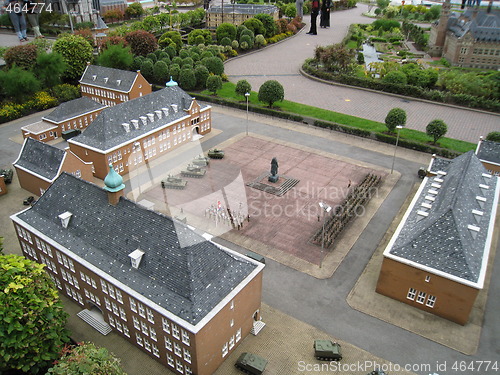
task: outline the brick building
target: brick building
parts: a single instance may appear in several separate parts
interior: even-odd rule
[[[103,188],[64,173],[55,181],[31,208],[11,216],[25,257],[47,265],[47,271],[61,292],[77,303],[82,309],[78,315],[106,335],[111,330],[177,374],[211,375],[247,334],[264,324],[260,319],[262,278],[264,265],[228,249],[220,247],[188,227],[165,216],[137,205],[122,196],[123,180],[111,167]]]
[[[112,163],[116,171],[123,175],[128,173],[133,168],[138,167],[192,140],[194,135],[203,135],[211,132],[211,107],[207,105],[201,105],[172,81],[166,88],[136,99],[105,109],[83,134],[73,138],[68,141],[71,151],[87,162],[94,162],[95,176],[102,179],[108,174],[108,164]]]
[[[31,138],[27,138],[24,142],[18,158],[13,164],[16,170],[20,185],[24,189],[38,196],[42,195],[46,190],[62,172],[66,172],[89,181],[93,180],[93,168],[92,163],[85,162],[78,157],[67,148],[62,150]]]
[[[84,130],[98,115],[106,106],[95,101],[87,97],[82,97],[61,104],[48,115],[43,117],[41,121],[25,126],[21,128],[22,134],[24,138],[33,138],[43,142],[48,142],[61,136],[62,132],[67,130],[76,129]]]
[[[491,10],[491,6],[486,10],[480,10],[476,7],[467,9],[462,13],[451,13],[451,0],[446,0],[443,4],[440,19],[432,25],[429,41],[429,54],[433,56],[443,57],[454,66],[496,70],[500,68],[500,12],[497,10]]]
[[[220,6],[218,5],[210,6],[206,13],[206,27],[212,29],[216,29],[221,24],[225,22],[231,23],[237,26],[241,24],[248,19],[252,18],[258,14],[267,14],[272,16],[274,20],[279,20],[279,9],[273,5],[251,4],[235,4],[228,4]]]
[[[151,86],[139,71],[135,72],[121,70],[88,64],[80,80],[81,90],[82,95],[90,98],[98,102],[108,106],[112,106],[152,93]]]
[[[476,149],[476,154],[479,159],[483,164],[488,171],[490,173],[496,176],[500,176],[500,143],[491,141],[485,140],[481,137]]]
[[[429,176],[425,178],[384,252],[384,257],[376,289],[377,292],[423,310],[463,325],[467,323],[478,292],[483,289],[490,250],[500,189],[498,178],[488,173],[472,150],[450,161],[437,158],[432,159],[429,169]]]

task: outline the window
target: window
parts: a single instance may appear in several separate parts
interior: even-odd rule
[[[184,330],[182,330],[182,342],[187,345],[189,346],[190,344],[190,338],[188,332]]]
[[[112,327],[115,327],[115,321],[113,317],[111,316],[107,317],[109,318],[109,322]]]
[[[425,282],[430,282],[431,277],[428,275],[425,277]]]
[[[149,341],[145,339],[144,341],[145,347],[146,350],[150,352],[151,350],[151,345]]]
[[[149,327],[149,330],[150,336],[153,341],[157,341],[156,334],[156,332],[154,328],[153,327]]]
[[[137,306],[135,300],[134,300],[131,298],[129,298],[130,306],[131,310],[136,313],[137,313]]]
[[[128,327],[125,325],[123,325],[123,332],[126,337],[130,337],[130,335]]]
[[[415,299],[416,291],[414,288],[410,288],[407,295],[407,299],[413,300]]]
[[[111,305],[109,300],[110,299],[104,298],[105,305],[108,310],[111,311]]]
[[[160,356],[158,347],[154,344],[152,344],[152,350],[154,355],[159,358]]]
[[[145,314],[145,310],[143,305],[139,303],[138,302],[139,314],[140,316],[144,318],[146,317]]]
[[[146,308],[147,316],[148,321],[153,324],[154,324],[154,315],[152,311],[148,308]]]
[[[181,362],[177,360],[176,363],[176,370],[181,373],[183,373],[183,366],[182,362]]]
[[[174,324],[172,324],[172,334],[174,338],[179,339],[180,339],[179,330],[179,328]]]
[[[184,359],[186,362],[191,363],[191,356],[189,350],[183,349]]]
[[[234,308],[234,301],[235,300],[231,301],[230,305],[230,309],[233,310]]]
[[[174,359],[172,355],[168,354],[167,355],[167,362],[169,366],[174,367]]]
[[[236,334],[236,342],[238,342],[241,338],[241,328],[239,329],[238,330]]]
[[[192,375],[192,371],[190,367],[186,366],[185,367],[185,371],[186,375]]]
[[[425,300],[426,294],[425,292],[420,291],[418,294],[418,296],[416,302],[422,304],[423,304]]]
[[[165,346],[167,350],[172,351],[172,343],[170,339],[166,337],[164,339],[165,343]]]
[[[116,298],[113,286],[109,285],[108,288],[109,293],[110,297],[114,299]]]
[[[142,331],[145,335],[148,335],[148,327],[146,323],[141,321],[141,325]]]
[[[119,303],[123,303],[123,299],[121,291],[117,290],[116,291],[116,298]]]
[[[112,309],[114,314],[117,316],[119,315],[118,308],[117,306],[113,301],[112,305]]]
[[[222,357],[225,357],[228,353],[228,343],[225,343],[223,347],[222,348]]]
[[[143,341],[141,336],[137,333],[136,334],[136,338],[137,344],[139,344],[142,348],[143,344]]]
[[[230,327],[233,327],[234,325],[234,319],[231,319],[230,323]]]
[[[436,297],[432,295],[429,295],[426,303],[426,306],[432,308],[434,307],[436,301]]]
[[[120,315],[121,319],[125,321],[127,321],[126,313],[124,309],[121,307],[119,307]]]
[[[140,325],[139,321],[137,317],[133,316],[133,324],[135,329],[140,330]]]
[[[182,350],[179,344],[178,343],[174,343],[174,351],[177,356],[182,357]]]
[[[229,344],[229,350],[230,350],[234,347],[235,343],[235,339],[233,335],[230,339]]]
[[[170,327],[169,323],[166,319],[162,317],[162,323],[163,329],[166,333],[170,334]]]

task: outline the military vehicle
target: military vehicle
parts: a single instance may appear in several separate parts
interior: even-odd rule
[[[335,361],[340,361],[342,358],[341,345],[335,342],[328,340],[315,340],[313,345],[315,352],[315,357],[320,360]]]
[[[193,164],[197,166],[204,167],[209,165],[209,158],[200,155],[195,158],[192,163]]]
[[[198,166],[195,166],[190,164],[185,169],[181,171],[181,175],[187,177],[189,177],[200,178],[204,176],[206,172],[206,170]]]
[[[216,159],[222,159],[224,156],[224,151],[216,148],[212,150],[209,150],[208,155],[209,158]]]
[[[26,206],[34,204],[36,201],[34,197],[35,196],[30,196],[26,198],[23,201],[23,205],[27,205]]]
[[[235,367],[244,372],[248,374],[255,375],[259,375],[263,373],[267,364],[267,360],[257,355],[245,352],[246,353],[242,353],[235,364]]]
[[[265,257],[259,254],[249,251],[248,250],[245,254],[246,256],[264,264],[266,263]]]
[[[0,169],[0,175],[3,175],[4,177],[4,181],[6,184],[10,184],[12,182],[13,174],[13,170],[11,169]]]
[[[79,129],[69,129],[71,130],[62,131],[61,135],[64,140],[68,140],[68,139],[72,138],[81,134],[81,130]]]
[[[161,186],[162,188],[175,189],[183,189],[187,186],[187,181],[183,180],[182,178],[176,177],[170,175],[167,177],[168,178],[161,181]]]

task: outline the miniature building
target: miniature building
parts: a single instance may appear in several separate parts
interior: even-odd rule
[[[496,10],[491,11],[491,2],[489,10],[479,10],[477,7],[473,9],[471,7],[461,14],[451,13],[451,4],[450,0],[446,0],[443,4],[440,18],[438,22],[432,25],[431,34],[429,40],[429,54],[433,56],[443,57],[454,66],[496,70],[500,68],[500,12]]]
[[[43,117],[41,121],[22,127],[21,130],[24,138],[33,138],[43,142],[47,142],[56,139],[61,136],[62,132],[73,129],[78,129],[83,130],[91,123],[106,106],[99,103],[87,97],[82,97],[61,104],[47,116]]]
[[[478,292],[483,288],[492,238],[500,188],[497,178],[488,173],[475,154],[470,151],[450,161],[436,158],[431,160],[429,169],[431,176],[425,177],[396,231],[385,249],[383,261],[376,289],[377,292],[431,313],[463,325],[467,322]]]
[[[98,102],[108,106],[113,106],[151,93],[151,86],[139,71],[135,72],[121,70],[88,64],[80,80],[81,90],[82,96],[86,96]]]
[[[2,175],[0,175],[0,195],[3,195],[8,193],[7,188],[5,183],[4,176]]]
[[[221,24],[225,22],[231,23],[237,26],[241,24],[248,19],[252,18],[258,14],[267,14],[272,16],[274,20],[279,20],[279,10],[276,6],[272,5],[248,4],[233,4],[210,6],[206,13],[206,27],[212,29],[216,29]]]
[[[89,181],[93,180],[92,163],[83,161],[68,149],[62,150],[31,138],[26,138],[23,145],[18,158],[13,164],[16,170],[20,185],[24,189],[38,196],[42,195],[45,191],[63,171],[70,173]]]
[[[148,210],[121,196],[123,185],[121,178],[112,168],[104,189],[65,173],[54,182],[33,206],[26,210],[11,216],[25,257],[47,265],[47,271],[60,290],[83,309],[78,315],[104,334],[113,331],[176,373],[204,375],[212,374],[242,340],[260,321],[263,264],[212,243],[186,226],[154,211]]]
[[[184,92],[175,82],[171,81],[165,88],[140,98],[105,109],[83,134],[68,140],[71,150],[83,160],[94,163],[96,177],[103,179],[108,172],[108,165],[112,163],[116,171],[123,175],[128,173],[132,169],[140,166],[188,142],[195,136],[206,134],[211,131],[211,107],[207,105],[201,107],[196,100]]]
[[[476,149],[476,154],[477,156],[489,173],[493,174],[495,176],[500,176],[500,143],[495,142],[491,141],[485,140],[481,137]]]

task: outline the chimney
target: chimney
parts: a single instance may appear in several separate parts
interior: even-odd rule
[[[72,216],[72,213],[68,211],[65,212],[59,215],[58,216],[61,221],[61,224],[63,228],[67,228],[69,224],[69,222]]]
[[[131,260],[131,266],[136,269],[138,269],[139,266],[141,261],[144,254],[144,251],[140,250],[141,249],[137,249],[130,253],[129,256]]]
[[[113,169],[113,165],[109,163],[109,169],[110,169],[108,174],[104,180],[105,185],[104,189],[108,192],[108,203],[114,206],[116,206],[119,201],[120,197],[124,195],[123,190],[125,186],[123,183],[123,178]]]
[[[182,97],[181,99],[182,109],[186,109],[185,101],[185,97]]]

